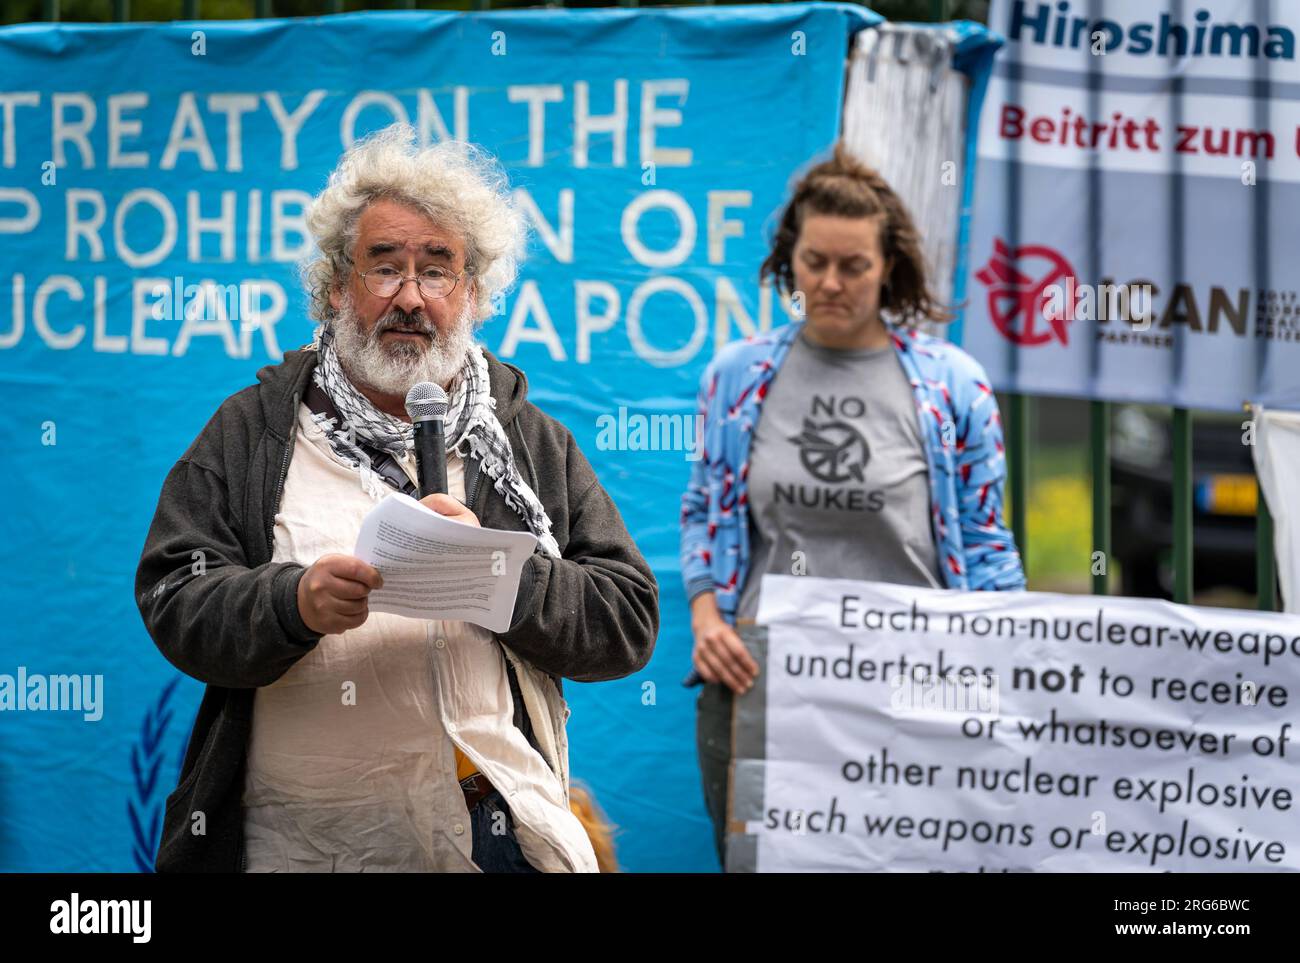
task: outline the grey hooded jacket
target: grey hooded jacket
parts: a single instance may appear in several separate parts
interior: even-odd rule
[[[294,562],[272,563],[274,522],[293,449],[298,407],[317,357],[313,350],[301,348],[257,372],[258,383],[228,397],[166,477],[136,574],[135,596],[147,630],[169,663],[207,685],[184,757],[179,783],[166,802],[157,871],[237,871],[241,868],[243,779],[256,688],[275,682],[321,638],[303,623],[297,607],[297,585],[306,568]],[[658,587],[652,572],[628,534],[619,513],[566,428],[526,400],[527,381],[521,371],[487,353],[490,389],[519,470],[546,508],[562,558],[536,552],[525,564],[510,629],[496,636],[519,657],[556,680],[599,681],[624,677],[647,665],[658,631]],[[477,460],[466,464],[467,503],[485,528],[528,530],[490,482],[482,484]]]

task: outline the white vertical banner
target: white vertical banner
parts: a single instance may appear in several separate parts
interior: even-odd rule
[[[920,235],[935,293],[944,304],[951,299],[965,165],[966,110],[970,79],[952,66],[956,40],[944,30],[904,24],[883,24],[858,32],[850,55],[842,137],[855,154],[877,169],[908,206]]]
[[[1300,499],[1297,495],[1297,481],[1300,477],[1300,413],[1269,411],[1255,407],[1255,444],[1252,449],[1257,473],[1263,494],[1274,521],[1274,548],[1284,610],[1290,613],[1300,613]]]
[[[1300,870],[1300,824],[1294,809],[1300,765],[1293,700],[1300,678],[1300,617],[1276,613],[1183,606],[1154,600],[1031,593],[975,593],[799,576],[764,576],[757,630],[743,634],[761,663],[759,683],[738,700],[727,866],[732,871],[866,871],[1231,872]]]

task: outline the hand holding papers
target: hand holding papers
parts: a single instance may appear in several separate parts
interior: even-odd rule
[[[531,533],[485,529],[449,520],[402,493],[396,491],[379,503],[363,521],[353,555],[376,567],[383,575],[383,586],[369,594],[369,610],[422,619],[466,620],[494,632],[505,632],[510,625],[523,565],[538,543]]]

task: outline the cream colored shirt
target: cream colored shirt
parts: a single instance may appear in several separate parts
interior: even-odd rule
[[[247,871],[480,871],[472,861],[471,823],[455,773],[453,741],[503,794],[514,816],[521,850],[532,865],[544,871],[597,871],[587,834],[569,808],[563,718],[546,719],[534,687],[525,698],[534,727],[557,762],[558,775],[512,722],[513,704],[501,646],[491,632],[467,622],[414,619],[373,612],[359,628],[325,636],[279,680],[256,691],[243,800]],[[364,516],[394,490],[374,475],[365,482],[335,454],[305,405],[300,408],[297,438],[275,524],[273,561],[293,560],[308,566],[327,553],[351,554]],[[454,455],[448,461],[449,492],[464,501],[464,462]],[[415,481],[414,459],[408,455],[402,466]],[[562,754],[555,751],[557,728]]]

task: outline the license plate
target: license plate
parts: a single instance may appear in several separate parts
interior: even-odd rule
[[[1247,474],[1213,474],[1200,479],[1196,486],[1196,504],[1203,513],[1242,516],[1252,516],[1256,514],[1258,490],[1255,476]]]

